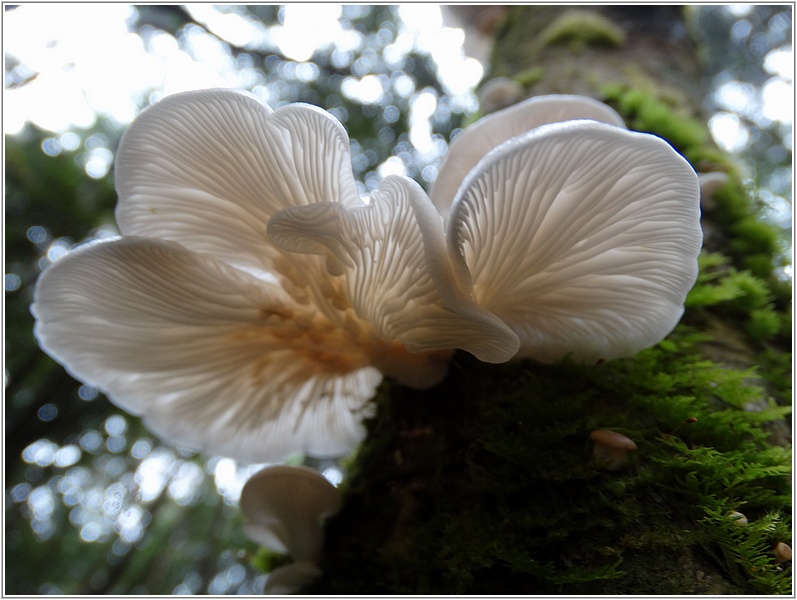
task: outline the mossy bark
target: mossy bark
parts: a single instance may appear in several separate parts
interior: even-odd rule
[[[369,436],[349,465],[344,510],[328,522],[323,575],[307,592],[327,594],[764,594],[790,592],[791,563],[777,563],[770,549],[790,539],[790,437],[784,418],[790,397],[789,287],[776,277],[770,236],[748,226],[758,210],[736,177],[732,163],[711,147],[699,121],[701,92],[697,57],[678,7],[541,7],[514,7],[497,31],[493,74],[511,76],[541,67],[528,93],[583,93],[613,103],[633,127],[665,136],[700,169],[709,166],[730,173],[730,183],[716,195],[716,207],[703,214],[708,246],[701,259],[701,275],[681,324],[666,340],[634,357],[589,367],[566,364],[545,366],[530,362],[488,366],[463,353],[455,355],[448,378],[432,390],[417,392],[386,381],[377,397],[378,415],[368,423]],[[613,429],[634,439],[639,447],[619,469],[607,470],[595,461],[589,432],[601,428]],[[775,328],[756,328],[755,310],[775,316]],[[750,524],[741,526],[728,516],[734,511],[744,512]]]
[[[529,95],[552,93],[582,94],[597,97],[603,96],[601,89],[606,83],[613,82],[647,90],[654,89],[686,107],[699,108],[704,97],[700,81],[701,69],[694,43],[688,35],[681,7],[671,5],[655,6],[622,6],[583,6],[575,8],[566,6],[514,7],[497,29],[490,76],[514,77],[530,69],[542,69],[542,77],[529,88]]]

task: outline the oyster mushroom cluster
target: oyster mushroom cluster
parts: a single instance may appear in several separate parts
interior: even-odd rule
[[[695,281],[701,240],[698,179],[692,167],[665,141],[652,135],[629,131],[612,108],[578,95],[534,98],[485,117],[456,138],[429,194],[409,177],[388,176],[370,198],[361,198],[352,172],[348,137],[342,125],[324,109],[296,103],[273,110],[250,94],[228,90],[207,90],[171,95],[143,112],[122,138],[115,166],[119,239],[84,244],[50,266],[39,278],[32,307],[40,346],[78,379],[97,387],[168,442],[255,463],[274,462],[294,452],[324,457],[346,454],[362,439],[369,401],[383,376],[417,388],[432,387],[445,376],[449,357],[458,348],[492,364],[523,356],[548,363],[567,357],[582,363],[627,356],[661,340],[678,323],[686,294]]]

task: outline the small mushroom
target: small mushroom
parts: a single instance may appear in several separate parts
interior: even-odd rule
[[[269,573],[263,591],[267,595],[291,595],[304,588],[311,583],[321,575],[321,571],[319,567],[312,562],[304,561],[299,561],[282,566],[275,569]]]
[[[600,429],[594,431],[590,434],[590,438],[595,444],[593,451],[593,457],[597,466],[604,469],[611,470],[616,470],[626,464],[628,452],[637,450],[637,446],[634,441],[623,435],[613,431]]]
[[[478,92],[479,105],[482,113],[489,114],[515,104],[523,99],[525,94],[524,88],[516,81],[507,77],[501,76],[492,79],[485,83]]]
[[[746,516],[742,513],[737,511],[733,511],[728,514],[728,517],[738,526],[744,526],[748,524],[748,520]]]
[[[730,179],[727,173],[719,171],[714,172],[704,173],[698,174],[701,192],[701,205],[703,210],[711,210],[717,207],[713,197],[715,193],[727,184]]]
[[[780,563],[790,561],[792,560],[792,550],[790,546],[780,541],[772,550],[776,563]]]
[[[310,582],[320,574],[317,564],[321,556],[324,541],[323,519],[339,512],[342,500],[340,493],[324,476],[312,469],[304,467],[272,466],[259,471],[248,480],[241,493],[240,507],[245,516],[244,533],[254,541],[276,552],[289,554],[295,562],[274,570],[270,575],[266,586],[270,593],[285,593],[287,589],[296,592]]]

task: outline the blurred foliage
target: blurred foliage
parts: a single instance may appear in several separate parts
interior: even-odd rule
[[[6,521],[6,594],[78,594],[259,593],[265,578],[249,565],[257,548],[242,536],[235,498],[248,471],[227,460],[203,457],[170,448],[153,439],[135,418],[120,412],[93,388],[79,384],[39,350],[32,335],[33,321],[28,309],[39,272],[78,242],[115,234],[113,176],[107,167],[92,171],[93,158],[109,161],[121,135],[120,125],[101,117],[92,129],[56,134],[29,127],[16,136],[6,136],[5,275],[6,341],[5,367]],[[356,34],[359,43],[354,50],[316,52],[310,61],[297,64],[266,42],[252,49],[229,44],[183,6],[137,6],[132,28],[145,45],[156,35],[172,36],[179,48],[189,53],[197,36],[215,39],[249,82],[248,89],[266,89],[273,105],[299,101],[321,105],[342,121],[351,136],[353,168],[364,193],[378,185],[381,167],[391,158],[407,175],[425,184],[433,180],[448,140],[474,105],[472,97],[449,96],[428,53],[414,49],[397,54],[386,51],[401,33],[396,6],[344,6],[341,25]],[[760,66],[767,50],[786,44],[792,34],[783,27],[785,10],[761,6],[741,19],[712,6],[699,22],[707,38],[722,42],[707,45],[709,70],[724,83],[732,77],[759,87],[768,81]],[[771,196],[788,198],[782,170],[791,162],[779,124],[758,122],[752,113],[743,116],[755,137],[748,163],[759,165],[756,176]],[[424,93],[436,100],[430,120],[432,148],[423,154],[409,141],[413,104]],[[224,6],[218,8],[271,28],[284,18],[279,6]],[[363,102],[346,93],[347,86],[370,75],[376,77],[384,92],[377,103]],[[750,23],[750,35],[738,37],[727,53],[725,40],[742,19]],[[29,79],[9,83],[9,73],[19,65],[6,60],[6,85],[24,86]],[[141,108],[158,96],[158,90],[141,90]],[[754,325],[761,336],[767,333],[767,315],[761,314]],[[332,463],[316,463],[320,469],[335,467]]]
[[[702,48],[709,88],[713,91],[705,98],[705,108],[709,114],[728,116],[739,124],[739,147],[734,149],[741,160],[753,188],[757,190],[763,204],[769,207],[767,217],[783,230],[784,237],[790,237],[792,202],[792,122],[778,121],[763,105],[768,95],[778,96],[784,108],[793,102],[793,88],[783,86],[784,78],[791,79],[794,69],[792,57],[790,66],[778,65],[774,58],[781,52],[790,55],[792,51],[793,6],[776,5],[730,8],[718,5],[701,7],[696,14],[697,29],[704,42]]]

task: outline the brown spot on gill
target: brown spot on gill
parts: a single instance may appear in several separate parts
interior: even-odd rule
[[[284,384],[291,384],[300,385],[315,376],[332,375],[344,375],[358,369],[366,367],[369,363],[366,356],[352,348],[333,351],[314,348],[305,344],[297,344],[283,351],[268,352],[252,363],[251,376],[261,385],[271,385],[275,378],[282,379]]]
[[[331,298],[332,304],[334,308],[340,311],[345,311],[352,306],[351,305],[347,297],[343,295],[336,295]]]
[[[320,345],[327,341],[328,336],[325,332],[317,330],[310,329],[306,331],[306,336],[311,343]]]
[[[335,373],[347,373],[359,368],[366,366],[365,360],[357,360],[356,356],[352,354],[341,354],[329,352],[314,352],[311,357],[318,365],[322,367],[324,371]]]
[[[267,308],[259,308],[259,317],[265,320],[269,320],[274,317],[281,321],[288,321],[294,319],[295,314],[293,310],[282,307],[271,307]]]
[[[228,336],[232,341],[262,346],[263,355],[256,361],[253,377],[264,378],[277,362],[282,364],[281,372],[283,376],[286,370],[299,371],[302,381],[322,373],[345,374],[371,364],[360,340],[349,335],[344,329],[334,326],[321,315],[315,315],[307,327],[298,326],[295,319],[235,332]]]
[[[257,337],[257,332],[252,330],[246,330],[244,331],[238,331],[228,334],[228,339],[237,342],[245,342]]]
[[[281,328],[273,328],[269,333],[274,339],[284,343],[286,347],[290,345],[290,343],[302,338],[304,332],[299,329],[291,327],[283,327]]]

